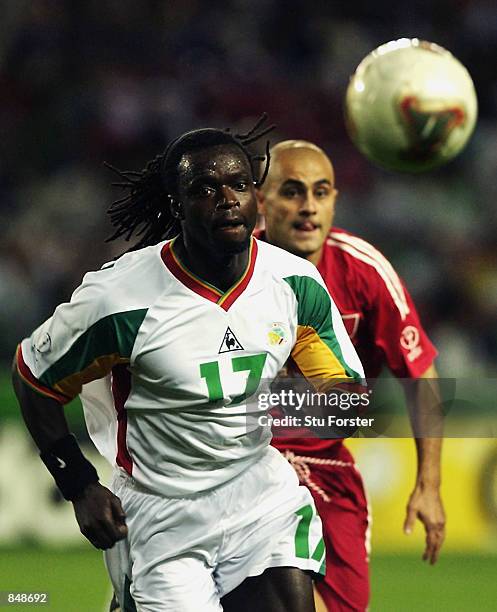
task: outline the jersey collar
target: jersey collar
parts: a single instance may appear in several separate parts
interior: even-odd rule
[[[236,283],[224,293],[220,290],[206,281],[201,279],[188,269],[180,260],[174,250],[174,239],[166,243],[161,251],[161,256],[164,263],[170,272],[184,285],[202,297],[217,304],[226,311],[231,307],[231,306],[247,287],[252,277],[254,271],[258,248],[256,240],[252,237],[250,243],[248,263],[244,273]]]

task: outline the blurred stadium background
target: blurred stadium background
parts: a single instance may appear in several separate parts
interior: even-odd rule
[[[101,557],[78,535],[70,506],[61,502],[19,425],[17,408],[8,381],[9,364],[17,341],[67,299],[85,271],[96,268],[123,250],[124,244],[103,244],[110,230],[104,211],[114,196],[103,160],[123,168],[140,168],[180,132],[205,125],[243,127],[265,110],[278,127],[277,138],[306,138],[327,149],[334,162],[340,193],[336,224],[363,235],[382,249],[408,283],[425,324],[440,351],[438,367],[442,377],[493,378],[497,369],[497,78],[493,58],[497,57],[497,4],[492,0],[408,0],[340,3],[311,0],[186,0],[178,1],[90,0],[5,0],[0,21],[0,130],[2,146],[0,170],[0,460],[0,590],[49,590],[53,611],[87,612],[103,610],[108,591]],[[368,484],[373,506],[372,611],[438,611],[495,610],[497,605],[497,443],[493,438],[447,440],[443,470],[448,529],[446,546],[438,565],[430,569],[420,561],[423,537],[420,526],[409,539],[402,535],[403,511],[414,476],[414,454],[411,440],[354,440],[352,444]],[[410,177],[384,172],[370,165],[353,148],[344,131],[342,101],[348,78],[364,55],[379,44],[402,36],[426,38],[447,47],[467,66],[475,81],[481,113],[474,137],[463,155],[444,169],[422,176]],[[68,408],[75,429],[84,436],[78,405]]]

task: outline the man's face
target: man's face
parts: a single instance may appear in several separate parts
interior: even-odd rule
[[[334,172],[330,161],[324,154],[309,148],[300,147],[281,150],[271,162],[269,175],[261,193],[259,212],[265,216],[266,234],[268,241],[297,255],[311,259],[319,259],[323,245],[332,224],[337,192],[334,188]]]
[[[228,144],[214,146],[184,154],[179,163],[178,196],[182,210],[182,228],[186,244],[198,244],[216,254],[222,255],[240,253],[248,248],[250,237],[255,225],[257,213],[257,204],[252,172],[248,159],[237,146]]]

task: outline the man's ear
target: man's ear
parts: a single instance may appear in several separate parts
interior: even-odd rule
[[[256,189],[256,193],[257,205],[258,214],[262,216],[265,216],[266,212],[266,206],[265,197],[263,191],[260,189]]]

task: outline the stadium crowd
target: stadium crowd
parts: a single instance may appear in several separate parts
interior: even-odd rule
[[[273,139],[302,138],[316,142],[333,156],[340,193],[336,224],[359,233],[382,249],[408,284],[427,329],[440,350],[439,370],[442,376],[490,376],[497,366],[497,151],[497,74],[490,59],[497,53],[497,5],[490,0],[398,2],[323,3],[316,0],[210,0],[155,1],[111,0],[65,2],[61,0],[21,0],[4,4],[0,30],[0,130],[3,142],[0,170],[0,216],[2,231],[0,266],[0,361],[8,362],[19,339],[25,335],[77,286],[85,269],[96,268],[125,249],[126,244],[103,244],[111,229],[104,212],[117,193],[110,185],[114,176],[101,164],[105,160],[123,169],[139,167],[161,150],[168,140],[186,130],[205,125],[247,125],[264,110],[279,127]],[[402,176],[375,169],[353,148],[344,129],[342,102],[349,76],[363,56],[379,44],[403,36],[430,39],[450,49],[469,69],[476,83],[481,116],[473,140],[461,157],[445,168],[423,176]]]

